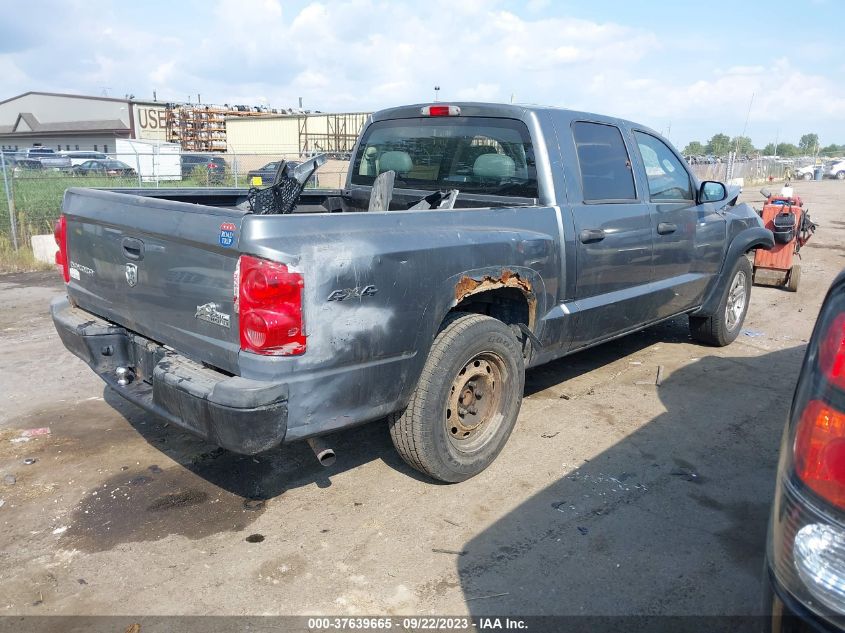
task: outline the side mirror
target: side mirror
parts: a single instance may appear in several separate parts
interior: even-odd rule
[[[701,184],[699,191],[699,203],[712,202],[718,202],[727,199],[727,189],[723,183],[715,181],[706,181]]]

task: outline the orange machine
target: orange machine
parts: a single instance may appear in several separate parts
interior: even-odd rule
[[[753,278],[754,283],[759,285],[784,286],[791,292],[796,292],[800,281],[801,270],[800,259],[800,249],[810,238],[817,227],[810,221],[808,212],[803,208],[803,203],[799,197],[792,195],[791,187],[787,185],[780,196],[772,195],[765,189],[760,192],[767,198],[760,215],[766,227],[773,232],[775,239],[774,247],[768,251],[760,249],[756,250],[754,259]],[[799,262],[794,261],[797,255]]]

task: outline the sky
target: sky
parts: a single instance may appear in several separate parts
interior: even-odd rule
[[[149,0],[142,3],[66,0],[0,0],[0,100],[31,90],[152,99],[154,89],[160,101],[195,101],[198,93],[204,102],[296,107],[301,96],[304,108],[331,112],[362,111],[434,100],[434,85],[440,85],[440,101],[496,101],[550,105],[629,118],[660,131],[681,148],[690,140],[706,141],[716,133],[749,135],[758,148],[777,140],[797,143],[801,133],[816,132],[823,144],[845,144],[845,0],[675,0],[526,0],[427,0],[423,2],[364,0],[285,1],[281,0]]]

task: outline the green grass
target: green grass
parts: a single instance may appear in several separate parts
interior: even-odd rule
[[[135,188],[139,186],[137,177],[74,176],[63,173],[48,171],[37,171],[13,177],[9,173],[9,180],[13,194],[13,202],[16,212],[18,240],[19,245],[27,245],[31,235],[52,233],[54,223],[59,216],[64,193],[70,187]],[[161,181],[158,188],[168,188],[235,187],[235,179],[232,173],[227,172],[222,182],[208,182],[206,173],[201,169],[180,181]],[[6,197],[1,174],[0,175],[0,238],[11,239],[11,228]],[[247,187],[246,176],[239,176],[237,184],[241,187]],[[156,188],[156,182],[141,182],[141,188]]]
[[[42,270],[51,270],[53,266],[35,259],[31,250],[28,245],[24,245],[15,250],[11,241],[7,236],[0,235],[0,273],[22,272]]]

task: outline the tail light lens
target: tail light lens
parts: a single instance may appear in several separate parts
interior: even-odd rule
[[[819,367],[826,378],[831,384],[839,389],[845,390],[845,314],[838,314],[827,329],[819,346],[818,357]]]
[[[68,253],[67,246],[67,223],[66,216],[61,215],[54,225],[54,236],[58,249],[55,255],[55,263],[62,274],[65,283],[69,283],[70,279],[70,274]]]
[[[794,397],[789,423],[784,434],[769,539],[769,559],[778,584],[806,607],[823,618],[834,620],[845,614],[845,280],[834,284],[822,308],[818,322],[809,343]]]
[[[818,495],[833,505],[845,509],[845,414],[820,400],[811,400],[805,407],[798,423],[794,448],[794,466],[797,476]]]
[[[245,255],[239,259],[236,307],[239,315],[241,349],[267,355],[299,355],[305,353],[306,343],[302,311],[303,276],[299,273],[290,271],[286,265]]]

